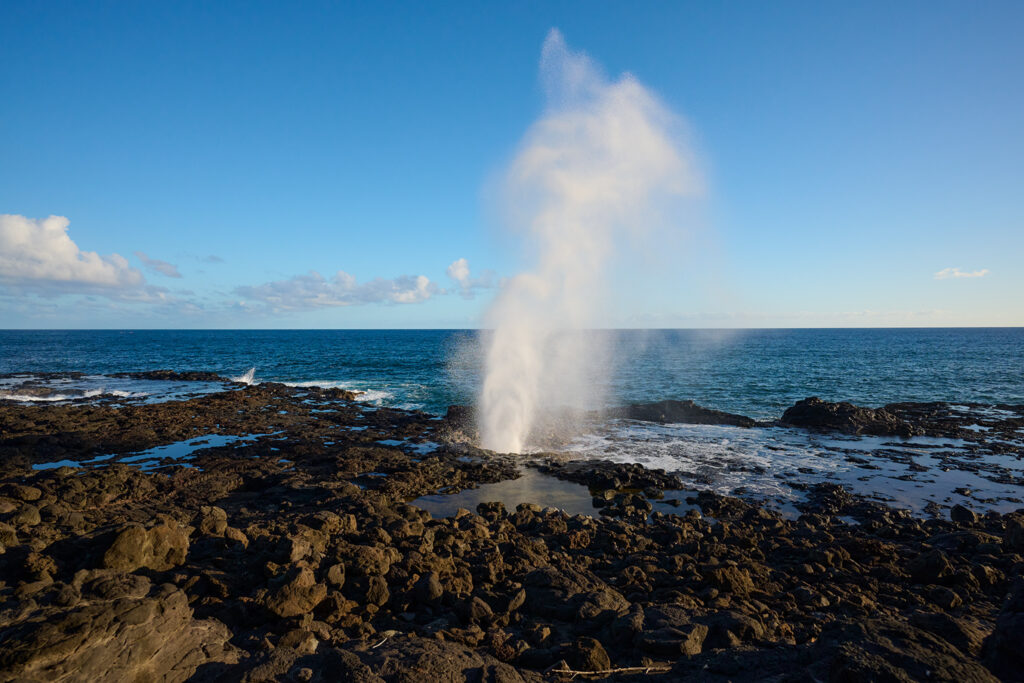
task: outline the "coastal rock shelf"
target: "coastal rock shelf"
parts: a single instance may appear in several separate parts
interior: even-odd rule
[[[0,680],[315,681],[541,681],[577,679],[651,680],[1019,680],[1024,667],[1024,510],[995,512],[982,505],[955,505],[927,517],[883,505],[828,482],[805,483],[787,511],[702,489],[685,476],[630,464],[546,453],[529,459],[479,451],[466,436],[466,415],[454,409],[451,419],[359,404],[349,392],[261,384],[156,405],[0,405]],[[912,425],[946,421],[946,436],[996,452],[992,432],[1011,435],[1014,409],[991,414],[987,430],[970,430],[965,408],[908,406],[892,414]],[[769,429],[728,423],[721,429]]]

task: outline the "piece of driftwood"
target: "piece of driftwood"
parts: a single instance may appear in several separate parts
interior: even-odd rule
[[[544,671],[544,675],[553,674],[568,675],[571,680],[579,676],[583,677],[604,676],[621,673],[624,674],[637,674],[666,673],[671,671],[672,666],[648,666],[626,667],[601,670],[587,671],[577,671],[566,668],[560,669],[555,669],[556,664]]]

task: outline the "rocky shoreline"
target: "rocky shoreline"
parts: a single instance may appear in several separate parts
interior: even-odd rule
[[[990,681],[1024,679],[1024,509],[1002,514],[954,506],[949,514],[923,519],[823,483],[808,487],[797,516],[708,491],[669,495],[694,486],[676,475],[632,465],[539,456],[528,460],[481,451],[473,446],[469,410],[453,408],[447,417],[362,405],[351,392],[261,384],[166,403],[28,405],[0,402],[0,680],[342,681],[763,680],[785,681],[922,680]],[[809,399],[786,411],[779,424],[856,434],[981,439],[970,419],[948,404],[897,404],[876,410]],[[526,464],[544,476],[588,486],[597,514],[585,516],[526,502],[513,510],[493,501],[434,517],[416,501],[516,478]],[[617,417],[749,426],[743,418],[679,401],[628,407]],[[1021,406],[1005,406],[986,423],[985,448],[993,448],[993,434],[1019,434]],[[221,379],[164,372],[152,379]]]

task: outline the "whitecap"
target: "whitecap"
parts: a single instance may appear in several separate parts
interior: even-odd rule
[[[351,382],[320,380],[313,380],[311,381],[281,382],[286,386],[298,388],[308,388],[313,387],[325,389],[342,389],[351,390]]]
[[[306,388],[313,387],[325,389],[338,389],[355,392],[355,400],[380,405],[384,401],[395,398],[392,392],[379,389],[360,389],[353,381],[327,380],[310,380],[312,381],[283,382],[286,386],[298,388]]]
[[[395,394],[381,390],[374,390],[352,390],[358,392],[356,399],[358,401],[374,403],[379,405],[385,400],[393,398]]]
[[[0,392],[0,399],[21,402],[52,402],[69,401],[79,399],[92,398],[104,394],[103,389],[93,389],[74,394],[63,394],[59,393],[44,395],[37,395]]]
[[[241,375],[231,378],[232,381],[242,383],[247,385],[251,385],[254,383],[255,367],[251,367],[250,369]]]
[[[44,396],[38,396],[19,394],[5,394],[0,394],[0,400],[7,400],[19,402],[51,402],[71,400],[77,397],[59,394]]]

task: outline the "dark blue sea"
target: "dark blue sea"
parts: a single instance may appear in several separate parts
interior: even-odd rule
[[[1024,328],[971,329],[866,329],[603,331],[613,359],[602,394],[610,404],[689,398],[704,406],[764,419],[778,418],[793,402],[812,395],[874,407],[898,401],[938,401],[989,406],[956,406],[982,436],[994,422],[1024,413]],[[299,386],[339,387],[362,391],[366,403],[443,413],[448,405],[473,403],[480,381],[482,367],[479,332],[383,330],[379,331],[0,331],[0,399],[38,403],[89,399],[137,401],[168,400],[239,386],[225,383],[140,380],[109,377],[110,373],[164,369],[209,371],[248,382],[277,381]],[[1024,431],[981,442],[939,438],[851,437],[769,426],[752,429],[714,425],[662,424],[610,421],[589,426],[561,448],[570,456],[638,463],[675,472],[698,487],[758,498],[785,509],[801,496],[807,482],[838,482],[861,494],[920,513],[959,504],[985,509],[1011,510],[1024,505]],[[83,373],[42,378],[36,373]]]
[[[599,332],[611,338],[614,360],[606,393],[611,404],[686,397],[706,406],[759,418],[777,418],[786,407],[809,395],[873,406],[899,401],[934,401],[1024,404],[1024,328],[955,328],[939,329],[664,330]],[[0,331],[0,372],[80,372],[91,374],[162,369],[211,371],[227,376],[240,376],[253,367],[256,381],[304,383],[364,390],[380,403],[442,413],[449,404],[472,402],[480,377],[481,361],[476,332],[448,330],[325,330],[279,331],[140,330],[136,331]]]

